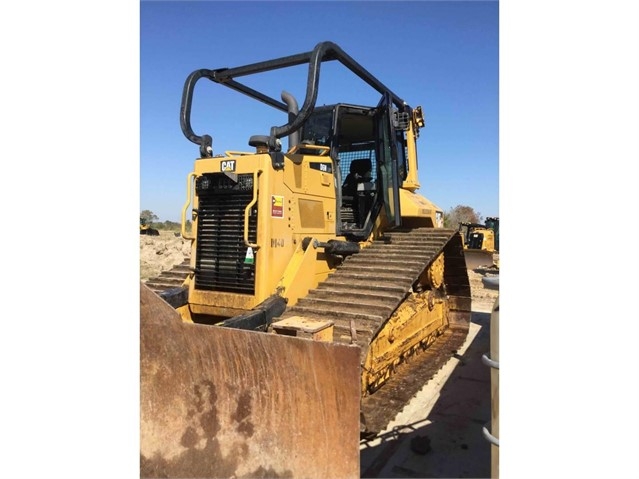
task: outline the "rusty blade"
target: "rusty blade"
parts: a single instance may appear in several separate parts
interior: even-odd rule
[[[305,477],[340,478],[359,477],[359,433],[360,381],[359,348],[298,338],[194,324],[183,323],[176,311],[141,283],[140,298],[141,315],[140,372],[140,477],[252,477]]]

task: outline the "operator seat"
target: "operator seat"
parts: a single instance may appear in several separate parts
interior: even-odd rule
[[[372,164],[369,158],[355,159],[351,162],[349,172],[342,186],[342,206],[344,210],[342,214],[346,221],[353,221],[358,227],[362,227],[366,212],[370,207],[370,198],[362,197],[358,193],[358,185],[371,180]]]
[[[371,179],[372,165],[370,158],[355,159],[351,163],[349,173],[343,183],[342,188],[342,195],[353,199],[357,194],[357,184]]]

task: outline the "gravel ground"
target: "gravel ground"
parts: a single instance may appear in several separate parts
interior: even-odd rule
[[[140,235],[140,277],[141,281],[158,276],[162,271],[169,270],[175,265],[182,263],[190,254],[190,241],[185,240],[180,236],[176,236],[174,232],[166,231],[160,231],[160,236],[154,236]]]

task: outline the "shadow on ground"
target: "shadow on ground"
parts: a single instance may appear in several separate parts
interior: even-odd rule
[[[370,478],[384,477],[423,478],[490,478],[490,446],[483,436],[482,427],[490,421],[490,369],[481,362],[481,356],[489,350],[489,335],[490,313],[473,312],[470,320],[481,328],[461,357],[456,355],[457,364],[441,389],[431,412],[425,411],[423,418],[413,423],[396,426],[393,430],[377,437],[382,443],[368,447],[372,441],[362,442],[363,447],[360,453],[361,477]]]

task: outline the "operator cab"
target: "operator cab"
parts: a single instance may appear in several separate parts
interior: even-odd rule
[[[386,207],[388,217],[392,219],[396,215],[399,222],[399,209],[398,190],[400,181],[405,179],[406,163],[404,131],[398,130],[396,134],[389,119],[389,110],[385,105],[375,108],[342,104],[316,107],[301,129],[300,139],[302,144],[328,146],[334,165],[335,184],[341,186],[336,192],[338,211],[337,233],[357,240],[366,239],[372,230],[374,222],[383,207]],[[390,149],[396,149],[398,155],[393,157]],[[398,179],[399,171],[404,171],[403,178]],[[392,135],[397,139],[391,142]]]

